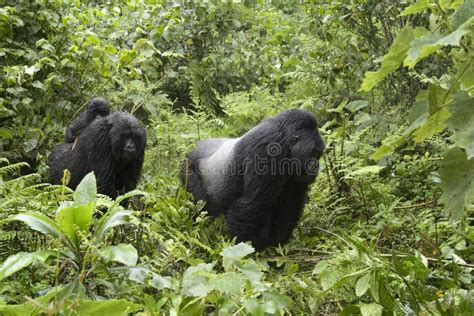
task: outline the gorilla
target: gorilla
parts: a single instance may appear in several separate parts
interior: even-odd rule
[[[144,158],[144,151],[146,143],[146,130],[133,115],[123,112],[115,112],[107,116],[97,118],[81,132],[75,143],[63,143],[55,146],[48,158],[48,164],[50,171],[50,181],[54,184],[60,184],[64,169],[68,169],[72,174],[68,186],[74,190],[87,173],[94,171],[97,181],[97,189],[99,193],[105,194],[113,198],[136,187],[140,174]]]
[[[202,200],[206,202],[205,209],[211,217],[224,213],[227,230],[230,235],[237,237],[237,241],[251,241],[257,252],[267,247],[287,243],[300,218],[303,208],[306,203],[309,186],[315,179],[319,170],[319,160],[326,147],[318,131],[315,117],[309,112],[297,109],[291,109],[265,120],[239,138],[219,138],[200,141],[183,163],[181,171],[181,181],[187,190],[192,193],[195,201]]]
[[[101,98],[93,98],[88,102],[86,111],[82,112],[79,116],[74,119],[67,128],[66,133],[65,142],[69,143],[73,143],[76,139],[88,125],[98,117],[104,117],[110,115],[109,105],[108,100]]]

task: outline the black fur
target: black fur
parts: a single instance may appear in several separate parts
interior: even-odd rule
[[[104,117],[110,115],[109,105],[108,101],[102,98],[92,98],[88,103],[86,111],[83,112],[70,123],[66,130],[65,142],[70,143],[74,142],[76,139],[88,125],[98,117]]]
[[[97,188],[99,193],[105,194],[114,198],[118,195],[131,190],[136,187],[140,174],[144,158],[144,151],[146,143],[146,132],[139,122],[133,115],[123,112],[116,112],[104,117],[97,118],[84,129],[75,143],[63,143],[54,147],[48,159],[51,183],[60,184],[64,169],[68,169],[72,174],[68,186],[74,190],[84,176],[93,170],[97,180]]]
[[[206,210],[212,217],[224,213],[228,231],[232,236],[236,236],[238,241],[250,241],[257,250],[286,243],[290,237],[299,220],[306,201],[309,186],[316,178],[319,168],[318,161],[326,147],[317,129],[317,124],[313,115],[306,111],[293,109],[281,113],[262,122],[238,139],[211,139],[200,141],[184,162],[181,174],[181,181],[193,195],[195,200],[206,200]]]

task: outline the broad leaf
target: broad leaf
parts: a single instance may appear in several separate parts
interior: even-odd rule
[[[237,245],[225,248],[220,254],[222,257],[233,260],[239,260],[252,253],[256,250],[251,246],[245,243],[240,242],[242,243],[237,244]]]
[[[20,252],[9,257],[1,264],[0,269],[0,280],[1,280],[26,267],[33,263],[33,259],[34,255],[31,253]]]
[[[401,16],[405,16],[417,13],[424,12],[428,7],[429,1],[427,0],[418,0],[417,2],[405,8],[405,10],[399,15]]]
[[[42,262],[46,261],[49,257],[58,255],[58,252],[54,251],[44,250],[40,250],[35,252],[30,253],[22,252],[9,256],[0,266],[0,280],[1,280],[30,265],[37,262]]]
[[[59,238],[61,234],[61,230],[57,223],[55,222],[47,216],[41,213],[37,212],[32,212],[28,213],[17,214],[10,217],[8,219],[21,221],[28,225],[31,229],[36,230],[44,234],[49,235],[55,238]]]
[[[373,274],[369,273],[366,273],[368,274],[363,275],[357,280],[355,288],[355,292],[358,297],[360,297],[364,295],[366,293],[370,286],[371,276]]]
[[[77,313],[79,315],[128,315],[134,312],[139,310],[142,306],[129,301],[123,299],[117,300],[111,299],[113,300],[93,301],[86,301],[86,300],[78,302]]]
[[[114,227],[125,224],[129,223],[132,215],[132,211],[130,210],[120,210],[105,218],[103,222],[99,223],[99,226],[96,235],[97,239],[100,240],[105,236],[106,232],[107,232]]]
[[[451,18],[451,25],[452,29],[456,29],[468,20],[474,16],[474,0],[464,0],[463,4],[461,5]]]
[[[378,316],[382,315],[383,308],[381,305],[373,303],[374,304],[366,304],[360,303],[358,305],[360,309],[362,316]]]
[[[57,211],[56,216],[56,221],[59,225],[62,231],[68,236],[71,241],[75,242],[79,241],[77,239],[76,229],[83,231],[87,230],[92,220],[92,215],[94,207],[93,202],[85,205],[76,205],[73,203],[63,203]]]
[[[412,68],[421,60],[435,52],[442,47],[447,46],[459,46],[460,41],[463,36],[471,31],[472,25],[474,21],[474,18],[471,18],[454,31],[446,36],[442,37],[428,33],[423,36],[412,41],[410,48],[408,52],[407,56],[404,61],[404,66],[409,66],[407,67]]]
[[[182,291],[184,295],[193,296],[197,297],[206,295],[214,289],[214,285],[211,283],[209,283],[209,276],[215,276],[212,272],[213,264],[205,264],[203,263],[196,266],[192,266],[187,269],[184,274],[182,284]]]
[[[445,209],[452,219],[457,220],[465,216],[465,207],[468,201],[474,198],[474,159],[468,160],[465,152],[458,148],[453,148],[444,155],[439,172],[442,180],[441,187],[443,192],[441,198],[441,202],[445,204]]]
[[[410,46],[411,41],[415,38],[415,30],[409,27],[405,27],[394,41],[390,48],[388,53],[383,57],[381,67],[378,71],[374,72],[366,72],[364,80],[361,86],[360,91],[369,91],[383,80],[387,76],[392,72],[399,68],[403,61]]]
[[[218,276],[218,277],[214,282],[215,289],[225,293],[238,295],[242,293],[244,284],[244,279],[243,281],[242,276],[237,273],[233,272],[227,272]]]
[[[467,154],[467,158],[470,159],[474,157],[474,99],[464,92],[458,92],[455,97],[456,101],[454,104],[449,106],[449,112],[451,113],[451,117],[447,121],[447,126],[453,130],[453,138],[457,145],[465,149]]]
[[[84,177],[78,185],[75,191],[74,196],[74,200],[77,204],[82,205],[92,204],[95,203],[96,193],[97,195],[96,183],[96,179],[94,173],[90,172]]]
[[[137,250],[133,246],[129,244],[120,244],[115,246],[107,246],[99,250],[100,255],[107,261],[116,261],[128,266],[133,266],[137,264],[138,256]]]

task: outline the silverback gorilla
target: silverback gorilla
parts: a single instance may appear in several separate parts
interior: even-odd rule
[[[237,241],[250,241],[259,252],[267,247],[286,243],[290,237],[299,220],[306,201],[309,186],[315,179],[319,170],[319,160],[325,148],[324,143],[318,131],[315,117],[309,112],[297,109],[292,109],[265,120],[239,138],[219,138],[200,141],[184,162],[181,172],[181,180],[186,189],[193,194],[195,200],[206,200],[205,210],[213,217],[224,213],[228,234],[237,237]]]
[[[68,169],[72,173],[68,186],[74,190],[87,173],[94,171],[97,181],[97,189],[99,193],[106,194],[113,198],[120,194],[131,190],[136,187],[142,167],[146,142],[146,132],[139,122],[133,115],[123,112],[116,112],[104,117],[99,117],[87,126],[78,137],[76,143],[63,143],[55,146],[48,159],[48,163],[50,170],[51,183],[60,184],[64,169]]]
[[[93,121],[98,117],[104,117],[110,114],[109,106],[108,101],[102,98],[93,98],[88,102],[86,111],[83,112],[69,124],[66,131],[65,142],[70,143],[74,142],[75,140],[89,124]]]

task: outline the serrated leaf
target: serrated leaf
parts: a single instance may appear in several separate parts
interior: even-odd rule
[[[155,273],[152,273],[152,275],[151,286],[159,290],[167,288],[172,288],[172,284],[170,280],[169,279]]]
[[[400,33],[394,41],[390,48],[388,53],[383,57],[381,67],[378,71],[374,72],[366,72],[364,80],[361,86],[360,91],[369,91],[383,80],[389,74],[399,68],[403,61],[410,46],[411,41],[414,39],[414,30],[410,27],[405,27]]]
[[[429,33],[419,38],[413,40],[408,51],[407,57],[404,60],[404,66],[408,66],[409,68],[413,68],[419,61],[425,58],[435,52],[442,47],[447,46],[459,46],[460,41],[463,36],[471,31],[472,25],[474,18],[471,18],[457,29],[451,33],[444,37],[440,38],[439,36]]]
[[[418,13],[425,11],[428,7],[429,1],[427,0],[418,0],[417,2],[405,8],[403,12],[399,15],[401,16],[405,16]]]
[[[453,130],[453,139],[457,145],[465,149],[466,150],[467,158],[470,159],[474,157],[474,99],[470,97],[467,93],[460,91],[455,96],[455,103],[449,106],[449,112],[452,114],[445,124]]]
[[[430,115],[424,124],[422,125],[413,132],[413,138],[417,143],[421,142],[426,139],[431,137],[445,128],[445,121],[449,118],[450,114],[446,108],[443,108]]]
[[[363,275],[357,280],[355,288],[355,294],[359,297],[363,296],[366,293],[370,286],[371,277],[371,273],[366,273],[368,274]]]
[[[383,308],[381,305],[373,303],[371,304],[367,304],[359,303],[358,305],[360,309],[362,316],[378,316],[382,315]]]
[[[445,208],[448,214],[453,220],[457,220],[463,218],[465,215],[466,202],[472,199],[474,195],[474,159],[468,160],[465,152],[458,148],[452,148],[444,155],[439,172],[441,177],[441,188],[443,192],[440,201],[445,204]]]
[[[99,250],[99,253],[105,260],[118,262],[128,266],[136,266],[138,259],[138,254],[136,249],[132,245],[128,244],[119,244],[115,246],[107,246]]]
[[[225,248],[220,254],[222,257],[233,260],[239,260],[252,253],[256,250],[251,246],[245,243],[240,242],[242,243],[237,244],[237,245]]]
[[[212,271],[213,265],[211,264],[205,264],[203,263],[196,266],[189,267],[185,272],[183,276],[182,287],[182,291],[184,295],[193,296],[197,297],[206,295],[214,289],[214,285],[211,283],[209,283],[209,277],[213,275]]]
[[[227,272],[218,276],[214,283],[215,289],[224,293],[233,294],[237,295],[242,293],[243,288],[244,284],[244,280],[242,278],[238,273],[232,272]]]

